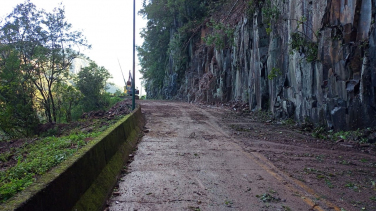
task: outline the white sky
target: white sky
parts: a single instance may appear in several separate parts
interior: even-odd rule
[[[114,78],[109,80],[122,87],[124,86],[123,79],[117,59],[119,59],[126,81],[128,78],[128,73],[133,67],[133,0],[31,0],[32,3],[36,5],[38,9],[42,9],[52,12],[53,8],[57,7],[61,1],[65,7],[66,17],[68,22],[72,24],[73,30],[82,31],[84,35],[92,46],[92,50],[87,50],[83,53],[89,57],[99,65],[106,67]],[[146,26],[146,20],[142,19],[137,13],[142,8],[142,0],[136,0],[136,39],[136,45],[141,45],[142,41],[139,35],[140,30]],[[16,5],[24,2],[24,0],[0,0],[0,20],[10,13]],[[136,50],[136,87],[141,87],[141,83],[139,79],[143,76],[137,71],[139,70],[137,52]]]

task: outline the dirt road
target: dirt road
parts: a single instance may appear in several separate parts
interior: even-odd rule
[[[308,137],[286,129],[256,123],[249,118],[238,117],[221,108],[166,101],[141,101],[143,112],[147,119],[147,127],[149,131],[142,139],[126,172],[120,180],[119,184],[109,202],[109,210],[214,210],[305,210],[362,210],[362,205],[355,206],[348,202],[341,200],[331,193],[326,195],[320,192],[332,191],[326,182],[320,183],[299,179],[295,170],[296,165],[292,163],[300,157],[292,156],[288,159],[289,153],[303,154],[313,147],[303,144],[308,144]],[[316,164],[315,168],[306,168],[307,175],[323,181],[327,175],[320,178],[313,171],[320,169]],[[362,197],[368,198],[374,194],[373,189],[367,190],[371,193]],[[309,164],[308,158],[302,165]],[[367,156],[368,162],[374,158]],[[328,150],[327,154],[334,154]],[[322,160],[328,158],[323,155]],[[315,141],[314,145],[320,145]]]

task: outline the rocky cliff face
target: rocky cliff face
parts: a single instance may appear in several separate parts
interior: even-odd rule
[[[227,47],[221,49],[205,45],[202,38],[212,31],[207,27],[201,27],[201,32],[189,43],[189,63],[182,83],[178,84],[172,61],[161,94],[166,98],[179,98],[187,101],[224,102],[232,100],[239,100],[249,103],[250,109],[263,109],[272,111],[277,118],[293,118],[300,122],[309,121],[338,130],[356,129],[376,125],[376,33],[374,27],[376,0],[279,0],[271,1],[253,0],[251,7],[245,8],[246,3],[242,1],[233,1],[234,5],[225,18],[234,28],[234,34]]]

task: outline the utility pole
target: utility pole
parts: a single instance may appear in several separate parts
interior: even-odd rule
[[[132,110],[136,109],[135,108],[135,78],[135,0],[133,0],[133,69],[132,86]]]

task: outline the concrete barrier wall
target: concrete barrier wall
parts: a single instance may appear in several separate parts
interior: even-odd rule
[[[105,202],[116,182],[119,174],[130,154],[134,149],[140,136],[142,128],[145,122],[141,112],[141,107],[138,106],[135,111],[125,117],[120,121],[104,132],[101,136],[90,142],[69,159],[65,161],[55,168],[38,179],[38,181],[27,188],[6,203],[0,206],[0,210],[40,210],[52,210],[56,211],[63,210],[101,210]]]

